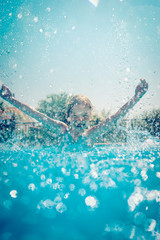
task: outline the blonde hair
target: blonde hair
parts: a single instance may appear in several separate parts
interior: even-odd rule
[[[93,107],[91,102],[86,96],[82,95],[75,95],[70,101],[68,105],[67,112],[67,117],[69,117],[70,113],[72,110],[74,106],[74,105],[83,104],[86,106],[87,106],[92,110]]]

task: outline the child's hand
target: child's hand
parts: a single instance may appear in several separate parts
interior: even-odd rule
[[[135,96],[139,98],[140,98],[147,92],[148,88],[148,84],[145,79],[140,79],[140,82],[137,86],[135,90]]]
[[[5,99],[6,98],[7,99],[11,99],[9,98],[13,97],[13,95],[11,91],[10,92],[9,88],[4,85],[3,84],[0,90],[0,96]]]

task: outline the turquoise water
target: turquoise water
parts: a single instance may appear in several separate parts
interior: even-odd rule
[[[30,148],[24,149],[14,146],[9,149],[6,147],[1,148],[0,153],[1,158],[0,167],[0,239],[5,240],[49,240],[56,239],[78,240],[93,239],[97,240],[108,239],[160,239],[160,142],[156,139],[150,138],[142,142],[132,141],[128,144],[124,145],[111,145],[95,147],[91,149],[76,149],[72,152],[68,151],[62,152],[57,148],[52,147],[41,149],[36,149]]]

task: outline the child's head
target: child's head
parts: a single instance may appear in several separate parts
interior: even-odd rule
[[[67,119],[70,124],[71,127],[74,128],[79,129],[77,130],[82,131],[87,128],[91,115],[92,107],[93,109],[91,101],[86,97],[82,95],[77,95],[73,97],[68,105],[67,115]]]

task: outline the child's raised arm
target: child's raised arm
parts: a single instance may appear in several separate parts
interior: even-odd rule
[[[0,97],[1,97],[8,102],[13,105],[20,110],[26,114],[40,122],[46,127],[51,130],[58,132],[61,134],[64,134],[67,130],[67,125],[64,123],[60,121],[56,120],[53,119],[44,114],[43,114],[21,102],[14,98],[14,96],[10,90],[9,88],[4,85],[3,84],[0,90]]]
[[[125,104],[113,115],[105,120],[99,124],[94,126],[88,130],[87,129],[86,136],[86,137],[90,138],[93,142],[95,138],[99,137],[109,130],[110,127],[114,124],[121,118],[123,117],[128,113],[129,109],[133,108],[133,107],[142,97],[147,91],[148,89],[148,84],[145,79],[141,79],[135,90],[135,95]]]

